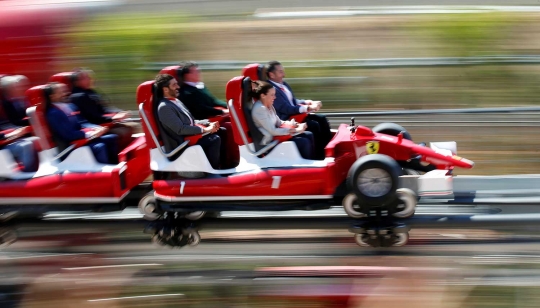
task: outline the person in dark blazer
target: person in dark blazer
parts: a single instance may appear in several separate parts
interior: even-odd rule
[[[92,76],[93,72],[85,69],[76,69],[74,72],[75,79],[73,82],[73,86],[72,93],[70,97],[70,102],[77,106],[81,116],[91,123],[96,124],[100,124],[109,123],[127,118],[127,112],[117,112],[114,110],[110,110],[104,105],[100,95],[95,91]],[[110,133],[117,135],[119,139],[119,148],[123,149],[129,145],[132,140],[133,128],[126,124],[122,123],[114,123],[110,128]]]
[[[22,172],[34,172],[39,168],[38,163],[37,154],[33,144],[32,140],[28,138],[21,138],[23,139],[16,140],[0,148],[0,150],[4,149],[4,148],[10,151],[13,157],[16,162],[22,164]],[[9,138],[12,133],[18,129],[22,128],[19,126],[13,125],[8,119],[2,107],[2,104],[0,104],[0,140]]]
[[[158,103],[157,111],[157,115],[160,131],[162,137],[166,152],[172,151],[184,142],[184,136],[195,135],[205,133],[211,133],[200,138],[197,143],[202,147],[213,169],[219,169],[221,154],[221,139],[216,133],[220,125],[216,122],[210,122],[206,120],[196,120],[182,102],[177,99],[179,89],[179,85],[175,78],[167,74],[158,74],[155,79],[155,83],[157,88],[156,99]]]
[[[45,99],[46,120],[51,130],[53,139],[58,147],[59,152],[61,152],[70,146],[71,142],[82,139],[91,137],[96,132],[85,132],[81,124],[81,118],[75,105],[66,102],[68,94],[66,85],[54,82],[49,84],[45,91]],[[117,136],[113,134],[106,134],[91,141],[86,145],[90,146],[95,157],[98,162],[106,164],[114,164],[118,163],[118,155]]]
[[[265,68],[268,80],[272,84],[276,90],[276,98],[274,102],[274,106],[280,119],[285,120],[289,119],[291,116],[304,113],[308,113],[305,121],[307,124],[307,131],[314,133],[315,143],[315,155],[316,159],[324,159],[325,155],[325,148],[331,138],[330,124],[324,115],[312,113],[318,111],[322,106],[321,101],[302,100],[296,99],[289,84],[284,81],[285,73],[284,69],[280,62],[276,61],[271,61],[266,64]]]
[[[29,85],[28,79],[22,75],[15,75],[13,76],[6,76],[0,79],[0,83],[2,98],[2,106],[9,121],[13,124],[19,126],[28,126],[29,122],[27,118],[26,111],[28,104],[25,97],[25,92]]]
[[[224,116],[230,114],[226,103],[217,99],[210,93],[201,80],[201,72],[197,63],[189,61],[181,64],[181,69],[179,73],[181,82],[178,98],[188,109],[196,120],[200,120],[207,119],[218,116]],[[224,157],[222,159],[225,165],[222,168],[232,168],[237,166],[240,160],[239,147],[235,144],[231,121],[220,121],[220,127],[217,133],[226,149],[223,153]]]

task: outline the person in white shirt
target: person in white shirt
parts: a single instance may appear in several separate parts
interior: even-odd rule
[[[308,113],[305,122],[307,125],[307,130],[313,133],[315,141],[315,157],[318,159],[324,159],[325,155],[325,148],[331,138],[330,125],[325,115],[312,113],[319,111],[322,106],[321,101],[304,100],[296,99],[289,84],[284,81],[285,71],[280,62],[276,61],[271,61],[266,64],[265,69],[267,76],[269,82],[273,85],[276,90],[276,97],[274,104],[278,117],[283,120],[288,120],[291,116],[304,113]]]
[[[306,159],[314,159],[314,140],[312,133],[306,131],[307,126],[306,123],[297,124],[293,121],[283,121],[277,116],[276,111],[273,106],[274,101],[276,97],[276,91],[273,85],[267,82],[261,81],[253,81],[256,86],[251,95],[255,101],[252,110],[252,118],[255,125],[261,132],[264,136],[261,142],[263,145],[267,144],[272,140],[272,136],[277,136],[292,135],[297,133],[301,134],[292,137],[291,141],[295,142],[302,157]]]

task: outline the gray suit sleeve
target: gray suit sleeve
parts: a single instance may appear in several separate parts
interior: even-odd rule
[[[176,110],[171,106],[164,103],[161,103],[158,108],[158,117],[162,124],[172,131],[180,135],[195,135],[200,134],[204,131],[201,127],[183,123]]]
[[[260,103],[256,103],[253,107],[252,112],[252,117],[256,125],[265,129],[269,133],[274,136],[289,135],[289,129],[287,128],[276,127],[276,122],[278,119],[270,117],[264,106]]]

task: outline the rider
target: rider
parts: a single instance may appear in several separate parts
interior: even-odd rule
[[[216,122],[210,122],[206,120],[195,120],[189,111],[181,101],[177,99],[179,87],[178,83],[175,78],[168,74],[158,74],[155,79],[155,83],[157,88],[156,98],[159,103],[157,107],[157,116],[160,124],[160,129],[166,151],[171,152],[184,142],[184,136],[195,135],[205,133],[211,133],[201,137],[197,142],[203,149],[213,169],[219,169],[220,158],[221,139],[216,133],[220,125]],[[201,124],[203,127],[196,125]]]
[[[271,61],[267,63],[265,68],[267,73],[268,81],[273,85],[276,90],[276,98],[274,102],[275,109],[280,119],[285,120],[289,119],[293,115],[304,113],[308,113],[305,122],[307,125],[307,130],[313,133],[315,141],[315,157],[318,159],[324,159],[325,155],[325,148],[331,138],[331,134],[329,122],[324,115],[311,113],[319,110],[322,106],[321,101],[302,100],[296,99],[289,84],[282,79],[285,77],[285,72],[281,63],[277,61]]]
[[[54,140],[59,148],[60,152],[69,147],[71,142],[82,139],[91,137],[96,132],[87,132],[83,131],[83,127],[82,118],[77,115],[77,109],[75,105],[66,102],[68,94],[67,86],[61,83],[51,82],[45,90],[45,102],[46,118],[52,133]],[[108,134],[97,138],[88,143],[98,162],[106,164],[114,164],[118,163],[118,158],[117,135],[113,134]]]
[[[291,138],[296,145],[302,157],[306,159],[313,159],[313,145],[314,147],[313,133],[305,131],[306,127],[306,123],[297,124],[279,119],[273,106],[276,90],[270,83],[263,81],[253,81],[256,86],[251,95],[255,101],[252,110],[252,117],[255,124],[264,136],[265,136],[261,142],[264,145],[271,141],[273,136],[279,136],[302,133]]]

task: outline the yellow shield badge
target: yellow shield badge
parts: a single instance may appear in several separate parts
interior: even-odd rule
[[[378,141],[370,141],[366,143],[366,150],[368,154],[377,154],[380,146]]]

